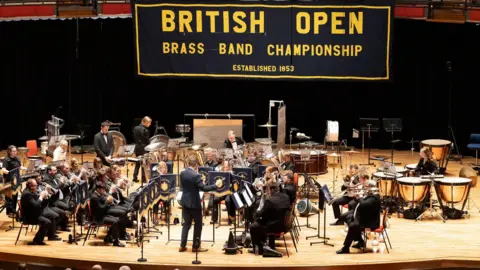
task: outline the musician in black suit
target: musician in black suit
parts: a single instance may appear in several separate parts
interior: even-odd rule
[[[355,195],[354,195],[352,200],[348,203],[348,209],[349,210],[344,213],[343,212],[337,222],[338,223],[343,225],[346,221],[350,220],[353,215],[357,205],[360,199],[362,192],[355,192]],[[362,189],[365,182],[369,180],[369,175],[365,174],[363,174],[359,176],[359,185],[355,188],[359,189]]]
[[[148,128],[150,127],[152,120],[149,116],[145,116],[142,120],[141,124],[135,127],[133,131],[133,135],[135,143],[135,149],[134,149],[136,157],[140,156],[145,154],[145,147],[149,144],[150,136],[150,132]],[[140,162],[137,162],[134,170],[133,177],[133,181],[138,183],[138,175],[140,167]],[[145,173],[142,167],[142,182],[145,182]]]
[[[244,145],[245,141],[241,138],[236,136],[233,130],[229,130],[227,137],[224,142],[224,146],[225,148],[229,148],[235,150],[237,150],[239,146]]]
[[[279,233],[285,231],[285,215],[289,213],[291,208],[289,197],[285,194],[280,192],[279,185],[274,182],[269,182],[267,185],[267,192],[265,201],[263,207],[255,212],[256,220],[250,227],[250,231],[253,245],[258,247],[258,253],[263,255],[264,246],[266,238],[266,233]],[[273,250],[274,246],[274,237],[273,239],[269,239],[270,246]]]
[[[349,249],[353,241],[358,241],[357,245],[351,246],[354,248],[362,248],[366,245],[362,237],[362,231],[368,228],[374,230],[380,227],[380,216],[381,206],[380,197],[377,191],[375,191],[376,187],[376,181],[370,179],[366,184],[367,188],[370,189],[365,197],[360,199],[352,217],[348,222],[349,229],[342,248],[335,253],[340,254],[345,254],[350,252]]]
[[[13,179],[10,179],[9,171],[19,170],[25,170],[25,168],[21,166],[21,162],[17,155],[17,149],[15,145],[10,145],[7,149],[7,157],[4,158],[3,163],[3,167],[1,170],[4,175],[4,177],[7,181],[11,183]],[[9,216],[15,215],[16,211],[18,195],[17,194],[13,195],[10,199],[7,195],[6,200],[6,211]],[[21,179],[17,179],[18,182]]]
[[[206,157],[207,159],[204,165],[204,166],[208,167],[215,168],[219,165],[216,159],[216,157],[213,151],[210,151],[206,153]]]
[[[264,175],[258,175],[259,167],[259,165],[263,165],[258,157],[258,152],[254,149],[252,149],[248,151],[247,162],[249,168],[252,168],[252,175],[253,179],[255,179],[259,177],[261,177]]]
[[[180,174],[180,178],[183,194],[179,204],[182,206],[182,214],[184,221],[182,229],[181,240],[179,252],[185,252],[186,248],[188,233],[192,223],[192,219],[195,222],[194,229],[192,251],[204,252],[209,250],[200,247],[201,243],[202,219],[202,206],[199,193],[201,191],[212,191],[217,189],[217,185],[212,185],[206,186],[201,177],[197,172],[198,168],[198,159],[192,155],[187,158],[188,168],[184,169]],[[221,186],[221,183],[217,184]]]
[[[50,219],[54,219],[57,226],[60,226],[61,230],[61,231],[70,232],[70,229],[68,229],[68,221],[67,212],[59,208],[54,206],[55,199],[53,200],[52,201],[52,196],[48,196],[50,197],[47,201],[47,207],[44,208],[42,215]],[[42,184],[42,178],[43,177],[39,176],[35,179],[37,184],[37,189],[40,193],[44,191],[46,191],[50,193],[50,194],[54,192],[53,191],[43,185]]]
[[[48,202],[47,197],[47,192],[45,191],[40,194],[37,193],[37,182],[33,179],[28,179],[26,187],[22,194],[21,200],[22,214],[22,218],[24,223],[32,225],[34,224],[38,224],[39,228],[32,242],[29,243],[29,245],[46,245],[43,241],[46,234],[48,234],[48,241],[58,241],[62,239],[55,234],[56,230],[56,225],[54,219],[50,219],[43,215],[44,210],[47,206]]]
[[[106,166],[110,166],[111,160],[111,156],[113,153],[114,146],[113,137],[109,132],[108,133],[110,124],[107,122],[102,122],[101,127],[101,131],[94,136],[94,148],[97,155],[102,161],[102,163]]]
[[[282,169],[282,170],[286,171],[287,170],[294,172],[294,165],[292,161],[291,162],[291,157],[290,153],[285,153],[283,157],[283,161],[280,165]]]
[[[284,193],[289,197],[290,205],[292,205],[295,201],[297,197],[297,192],[296,187],[294,181],[294,176],[292,171],[284,171],[282,177],[284,184],[282,191]]]
[[[108,213],[109,208],[113,203],[112,197],[105,193],[105,184],[102,182],[96,182],[96,191],[91,194],[90,199],[90,209],[93,217],[93,221],[100,225],[106,224],[111,226],[110,227],[106,237],[105,236],[104,242],[109,243],[113,243],[113,246],[123,247],[126,246],[119,241],[120,219]]]
[[[433,156],[432,151],[427,147],[423,147],[420,151],[420,159],[415,170],[415,174],[416,176],[429,175],[438,171],[438,167],[432,156]]]
[[[341,213],[340,207],[348,203],[355,198],[348,196],[347,192],[346,194],[338,198],[334,199],[332,203],[332,207],[336,221],[330,224],[331,225],[333,226],[338,225],[343,225],[343,223],[340,219]],[[342,185],[341,190],[343,191],[347,190],[349,184],[350,185],[355,185],[359,183],[358,169],[358,165],[350,165],[349,170],[349,175],[345,178],[347,178],[344,184]]]
[[[50,201],[52,205],[64,211],[68,211],[71,210],[69,206],[66,202],[66,198],[67,197],[63,196],[63,191],[62,193],[63,198],[61,200],[60,198],[60,192],[62,189],[66,189],[65,186],[68,185],[68,181],[67,184],[66,184],[60,180],[60,176],[57,177],[57,169],[55,166],[51,165],[47,167],[47,171],[45,175],[44,174],[43,179],[42,181],[52,188],[56,190],[55,194],[51,195]]]

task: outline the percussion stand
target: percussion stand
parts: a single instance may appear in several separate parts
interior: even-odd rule
[[[429,204],[430,204],[428,209],[427,209],[419,216],[415,219],[415,223],[416,222],[419,220],[421,220],[425,213],[428,212],[430,213],[432,217],[435,216],[431,213],[434,213],[441,218],[444,223],[446,222],[446,219],[440,214],[437,211],[433,206],[433,194],[432,190],[434,186],[434,179],[443,178],[443,175],[425,175],[427,176],[422,176],[423,179],[430,179],[431,183],[430,184],[430,188],[429,192],[430,192]]]
[[[402,131],[401,120],[400,118],[396,119],[392,119],[384,118],[383,121],[384,121],[385,131],[391,133],[391,161],[390,161],[392,165],[398,165],[402,163],[395,163],[394,160],[394,156],[395,144],[401,141],[402,140],[395,140],[394,137],[394,133],[396,132],[400,132]],[[395,122],[399,123],[399,126],[392,122]],[[391,124],[389,126],[385,125],[387,124]]]

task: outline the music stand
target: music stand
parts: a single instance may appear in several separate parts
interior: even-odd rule
[[[362,164],[360,165],[368,166],[372,165],[375,166],[375,164],[370,162],[371,160],[371,133],[374,132],[378,132],[380,124],[379,118],[360,118],[360,123],[362,134],[362,157],[364,157],[364,146],[365,132],[367,132],[368,138],[368,161],[366,164]]]
[[[308,239],[313,237],[317,237],[323,239],[323,241],[317,242],[311,242],[310,245],[311,246],[315,244],[319,244],[322,243],[329,246],[333,247],[334,245],[327,242],[330,238],[326,237],[326,211],[327,207],[326,206],[331,204],[333,200],[333,197],[330,192],[327,185],[325,185],[320,188],[319,197],[319,204],[322,200],[321,198],[323,195],[323,216],[324,214],[323,223],[323,236],[320,235],[320,214],[318,214],[318,227],[317,235],[309,237],[306,238]],[[320,204],[319,207],[320,209]]]
[[[126,158],[126,164],[127,170],[126,175],[128,179],[129,174],[129,170],[128,157],[131,157],[134,153],[135,148],[135,144],[127,144],[129,145],[125,145],[119,146],[118,153],[119,156],[125,156]],[[143,169],[142,167],[141,169]]]
[[[175,199],[176,193],[176,187],[177,177],[179,177],[175,174],[165,174],[159,176],[155,178],[155,180],[160,188],[160,192],[159,199],[163,200],[164,201],[173,200],[174,197]],[[166,213],[167,233],[168,236],[167,245],[169,241],[170,243],[170,237],[171,233],[170,228],[170,212],[171,202],[170,202],[167,207],[164,208]]]
[[[302,150],[300,154],[301,154],[300,161],[298,161],[299,164],[303,164],[304,168],[304,172],[302,173],[304,177],[305,181],[302,189],[304,193],[306,190],[306,194],[307,204],[310,200],[310,195],[309,197],[311,187],[310,178],[307,171],[307,165],[314,162],[310,160],[310,150]],[[318,229],[311,226],[310,227],[309,220],[309,213],[307,213],[306,221],[306,225],[299,225],[299,227],[304,227],[312,229]]]
[[[83,140],[86,136],[85,137],[85,133],[88,133],[91,126],[91,125],[80,124],[76,124],[77,128],[78,134],[80,134],[81,146],[81,151],[80,149],[81,157],[81,163],[83,163],[83,156],[84,152],[83,145],[84,147]]]
[[[401,142],[401,140],[395,140],[394,137],[394,132],[401,132],[403,128],[402,122],[402,118],[383,118],[383,126],[386,132],[390,132],[391,134],[391,163],[395,165],[402,164],[400,163],[394,163],[394,145],[399,142]]]

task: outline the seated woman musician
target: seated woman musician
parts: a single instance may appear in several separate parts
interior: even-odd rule
[[[430,148],[426,147],[423,147],[420,151],[420,159],[415,170],[415,176],[419,176],[432,174],[433,173],[437,173],[439,168],[438,167],[434,159],[433,158],[433,154]]]
[[[223,196],[221,197],[217,197],[212,194],[211,195],[209,201],[209,207],[212,211],[212,219],[211,223],[218,223],[219,221],[218,216],[219,218],[218,206],[221,202],[225,200],[225,204],[227,208],[228,214],[228,223],[230,226],[235,219],[235,207],[230,195]],[[229,161],[225,159],[222,163],[221,171],[224,172],[232,172],[232,168]]]
[[[162,151],[161,156],[161,161],[165,162],[167,166],[167,172],[168,174],[172,174],[173,172],[173,161],[169,160],[168,157],[168,152],[166,151]]]
[[[153,206],[154,219],[154,223],[157,224],[159,223],[158,214],[160,203],[162,203],[162,206],[164,211],[164,213],[167,208],[169,212],[169,217],[173,216],[172,215],[172,210],[170,207],[171,199],[167,199],[169,200],[159,200],[159,202]],[[168,173],[168,168],[166,163],[162,161],[158,164],[158,166],[157,171],[159,175],[163,175]],[[170,222],[165,216],[165,219],[164,219],[167,223]]]
[[[26,167],[21,166],[21,162],[17,155],[17,149],[15,145],[10,145],[7,149],[7,155],[3,161],[3,165],[1,171],[3,173],[4,177],[7,181],[11,182],[11,184],[16,185],[13,180],[9,178],[14,174],[8,174],[17,170],[26,170]],[[17,211],[17,206],[18,194],[12,195],[12,197],[6,196],[6,211],[8,216],[14,216]]]

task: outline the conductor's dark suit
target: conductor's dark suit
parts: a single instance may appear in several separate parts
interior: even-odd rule
[[[56,226],[55,221],[48,218],[42,215],[43,211],[47,206],[49,200],[41,200],[38,194],[32,192],[28,189],[24,189],[21,199],[21,205],[23,213],[22,219],[24,223],[33,225],[34,224],[38,224],[39,228],[33,240],[34,243],[42,243],[46,234],[50,237],[55,237]]]
[[[212,191],[216,189],[216,185],[205,186],[203,182],[201,176],[191,168],[187,168],[180,173],[180,180],[183,191],[183,194],[179,204],[182,206],[182,213],[184,221],[182,229],[181,242],[181,247],[186,247],[188,234],[193,219],[195,221],[193,238],[194,236],[193,248],[199,248],[202,228],[202,206],[199,191]]]
[[[139,124],[141,125],[136,126],[133,131],[133,135],[135,143],[135,148],[134,150],[137,157],[145,154],[145,147],[149,144],[150,136],[150,132],[147,127],[146,128],[143,124]],[[140,167],[140,162],[137,162],[135,166],[133,177],[133,179],[137,179]],[[145,179],[145,174],[143,168],[142,169],[142,181],[146,180]]]
[[[105,157],[113,155],[113,152],[114,146],[113,137],[110,133],[104,134],[102,132],[98,132],[94,137],[94,148],[97,155],[102,161],[104,165],[109,166],[111,165],[106,161]]]
[[[346,238],[344,242],[344,247],[349,248],[353,241],[362,241],[361,233],[365,228],[369,228],[373,230],[377,229],[380,225],[380,218],[381,204],[379,195],[369,195],[366,197],[360,199],[355,211],[354,212],[353,220],[348,223],[349,229]]]

